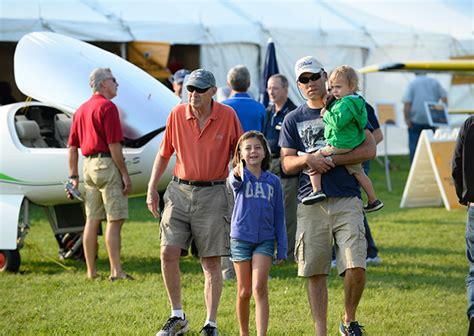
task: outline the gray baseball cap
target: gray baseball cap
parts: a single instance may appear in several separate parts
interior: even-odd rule
[[[181,69],[177,71],[176,71],[174,75],[172,76],[171,81],[171,82],[175,82],[175,83],[179,84],[183,83],[184,79],[190,72],[190,71],[185,69]]]
[[[216,86],[216,83],[214,75],[209,71],[202,69],[198,69],[191,72],[191,73],[186,83],[186,87],[192,86],[196,87],[200,89],[205,89]]]

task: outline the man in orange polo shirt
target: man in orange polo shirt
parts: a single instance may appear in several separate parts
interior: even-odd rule
[[[216,91],[215,79],[212,73],[203,69],[192,71],[186,85],[188,92],[188,103],[178,105],[171,112],[167,122],[165,135],[156,157],[148,187],[147,206],[154,216],[158,218],[159,195],[156,190],[160,179],[166,168],[172,154],[176,152],[176,163],[171,181],[164,196],[165,205],[160,224],[161,236],[161,265],[163,277],[172,309],[170,318],[156,335],[160,336],[182,334],[190,329],[184,314],[181,299],[179,259],[182,250],[188,250],[191,240],[195,240],[205,277],[205,299],[207,311],[207,318],[200,335],[218,335],[216,319],[217,310],[222,290],[222,279],[220,262],[221,256],[229,256],[229,196],[226,184],[228,173],[228,164],[242,131],[240,124],[235,112],[232,108],[211,100]]]

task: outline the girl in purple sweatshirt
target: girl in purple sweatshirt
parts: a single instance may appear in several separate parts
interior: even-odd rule
[[[249,335],[249,319],[250,299],[253,291],[255,300],[256,312],[256,327],[258,335],[266,335],[268,326],[269,314],[268,291],[267,283],[276,245],[276,263],[281,265],[287,254],[287,240],[282,190],[279,178],[268,171],[271,158],[268,144],[262,133],[255,131],[249,131],[242,135],[237,144],[233,159],[233,169],[229,176],[229,180],[234,192],[235,200],[231,224],[231,257],[236,271],[238,292],[236,307],[240,330],[240,335]]]

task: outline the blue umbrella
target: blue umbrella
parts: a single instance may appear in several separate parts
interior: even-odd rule
[[[277,64],[275,48],[274,44],[271,38],[268,41],[264,64],[263,68],[263,72],[260,85],[259,96],[259,100],[266,108],[269,102],[269,97],[267,91],[267,84],[269,77],[275,74],[279,74],[278,64]]]

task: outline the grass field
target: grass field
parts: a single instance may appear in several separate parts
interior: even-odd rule
[[[85,276],[85,264],[79,261],[66,261],[67,270],[56,264],[57,244],[44,214],[39,208],[34,209],[31,231],[27,239],[27,246],[21,251],[22,265],[20,274],[0,274],[0,335],[40,334],[45,335],[154,335],[169,315],[169,305],[160,272],[158,225],[146,210],[143,197],[130,200],[130,218],[123,230],[122,254],[125,270],[135,276],[136,282],[107,282],[108,264],[103,238],[100,237],[98,269],[103,276],[102,280],[88,281]],[[387,204],[382,211],[369,215],[369,222],[383,261],[380,265],[368,267],[367,284],[358,312],[358,319],[365,327],[369,335],[465,335],[467,330],[465,277],[468,270],[465,254],[464,230],[466,214],[461,210],[449,212],[443,208],[400,209],[399,205],[408,172],[408,158],[393,156],[391,169],[393,193],[387,192],[383,167],[373,162],[371,176],[379,196]],[[269,335],[314,335],[306,295],[305,280],[296,277],[296,264],[271,269],[272,278],[269,283],[271,308]],[[183,305],[193,332],[198,332],[205,318],[205,309],[203,297],[203,277],[199,263],[191,257],[182,258]],[[238,330],[234,306],[235,302],[236,283],[225,282],[218,318],[221,335],[236,335]],[[329,282],[329,335],[336,335],[338,322],[343,312],[343,289],[341,280],[333,270]]]

